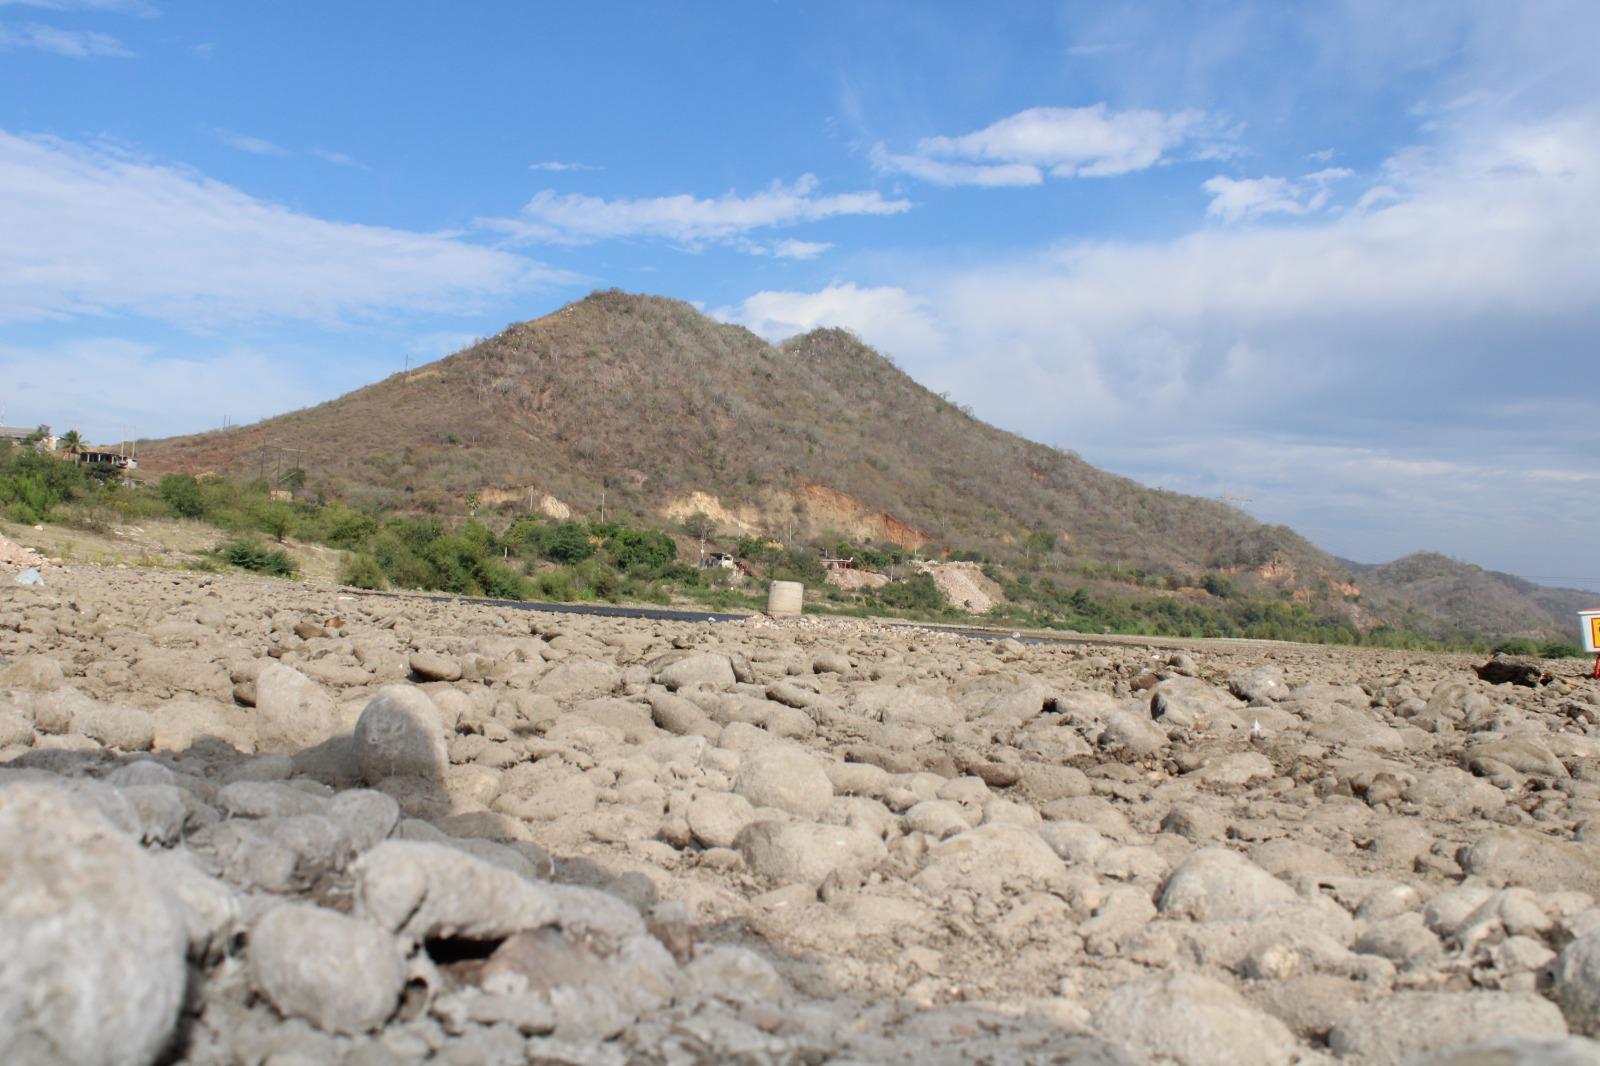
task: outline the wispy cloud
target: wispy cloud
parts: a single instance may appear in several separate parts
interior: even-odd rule
[[[0,0],[0,6],[19,6],[61,12],[82,11],[134,15],[152,18],[160,12],[155,6],[143,0]]]
[[[290,154],[288,150],[267,139],[220,129],[215,131],[217,138],[223,143],[237,150],[256,155],[269,156],[286,156]]]
[[[792,239],[785,239],[774,243],[771,250],[773,255],[780,258],[806,260],[815,258],[833,247],[832,243],[822,242],[811,242]]]
[[[788,185],[776,181],[763,191],[745,197],[732,192],[713,199],[685,195],[632,199],[608,199],[580,194],[560,194],[548,189],[535,195],[516,217],[479,219],[480,226],[505,234],[517,241],[579,244],[624,237],[660,238],[690,245],[732,241],[751,232],[844,216],[899,214],[911,208],[909,200],[885,198],[876,191],[818,195],[819,181],[807,173]]]
[[[1154,167],[1181,145],[1219,136],[1217,120],[1196,109],[1167,113],[1150,110],[1113,111],[1102,102],[1088,107],[1041,107],[1024,110],[978,130],[958,136],[937,136],[920,140],[912,153],[893,153],[881,144],[874,147],[871,158],[880,169],[943,185],[1012,186],[1041,184],[1047,176],[1058,178],[1112,176]]]
[[[314,147],[308,150],[309,154],[328,163],[338,166],[365,170],[370,168],[346,153]]]
[[[551,172],[584,171],[599,171],[605,169],[601,166],[577,162],[546,161],[529,164],[529,170]]]
[[[1252,179],[1234,179],[1220,175],[1207,180],[1201,187],[1213,196],[1206,213],[1230,223],[1269,214],[1302,215],[1320,210],[1328,204],[1333,183],[1353,176],[1353,172],[1344,168],[1328,168],[1307,175],[1297,180],[1271,176]]]
[[[296,374],[293,364],[273,354],[227,344],[193,357],[172,356],[151,344],[110,337],[91,337],[35,347],[0,345],[0,374],[7,382],[11,411],[59,429],[77,428],[94,443],[116,441],[128,436],[161,436],[216,428],[225,417],[241,423],[308,405],[319,398],[315,388]]]
[[[573,278],[525,257],[447,236],[325,220],[265,201],[181,167],[156,163],[105,148],[0,133],[0,322],[111,314],[136,314],[192,327],[243,319],[306,319],[322,321],[371,315],[473,310],[486,301]]]
[[[129,58],[135,54],[117,38],[108,34],[90,31],[65,30],[36,23],[19,25],[0,25],[0,50],[32,49],[75,59],[100,58]]]

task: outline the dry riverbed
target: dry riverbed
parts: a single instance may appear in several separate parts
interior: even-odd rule
[[[0,1052],[6,1063],[471,1063],[1174,1062],[1183,1064],[1600,1062],[1600,794],[1600,691],[1581,662],[1543,664],[1559,676],[1538,689],[1478,681],[1466,657],[1268,644],[1035,646],[846,621],[679,623],[553,615],[239,577],[68,565],[29,588],[0,572]]]

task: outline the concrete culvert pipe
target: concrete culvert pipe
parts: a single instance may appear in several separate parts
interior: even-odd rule
[[[797,616],[802,613],[803,594],[804,588],[803,583],[790,581],[774,581],[770,583],[767,614],[772,617],[782,617]]]

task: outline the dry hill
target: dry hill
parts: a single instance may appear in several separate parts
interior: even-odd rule
[[[818,330],[774,347],[741,327],[717,323],[682,302],[610,291],[596,294],[538,320],[520,323],[455,355],[323,404],[246,427],[146,444],[140,455],[153,470],[228,471],[251,476],[282,462],[271,449],[294,448],[312,483],[419,509],[453,508],[474,491],[485,505],[535,506],[547,496],[578,513],[634,513],[659,520],[705,511],[727,528],[797,537],[827,533],[924,549],[1005,549],[1036,529],[1055,532],[1072,555],[1135,569],[1197,577],[1203,571],[1260,572],[1277,583],[1327,591],[1343,580],[1345,569],[1285,527],[1268,527],[1220,503],[1154,490],[1094,468],[1076,456],[997,430],[929,391],[844,330]]]

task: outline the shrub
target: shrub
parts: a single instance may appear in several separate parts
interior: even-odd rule
[[[244,540],[236,540],[220,545],[216,552],[230,564],[250,571],[286,577],[292,576],[298,571],[293,561],[282,550],[268,549],[258,544]]]
[[[205,499],[200,485],[191,475],[169,474],[162,478],[158,490],[161,497],[178,517],[191,518],[201,518],[206,512]]]
[[[384,572],[376,560],[371,554],[356,554],[348,557],[340,568],[338,579],[340,584],[360,588],[377,590],[387,587]]]

